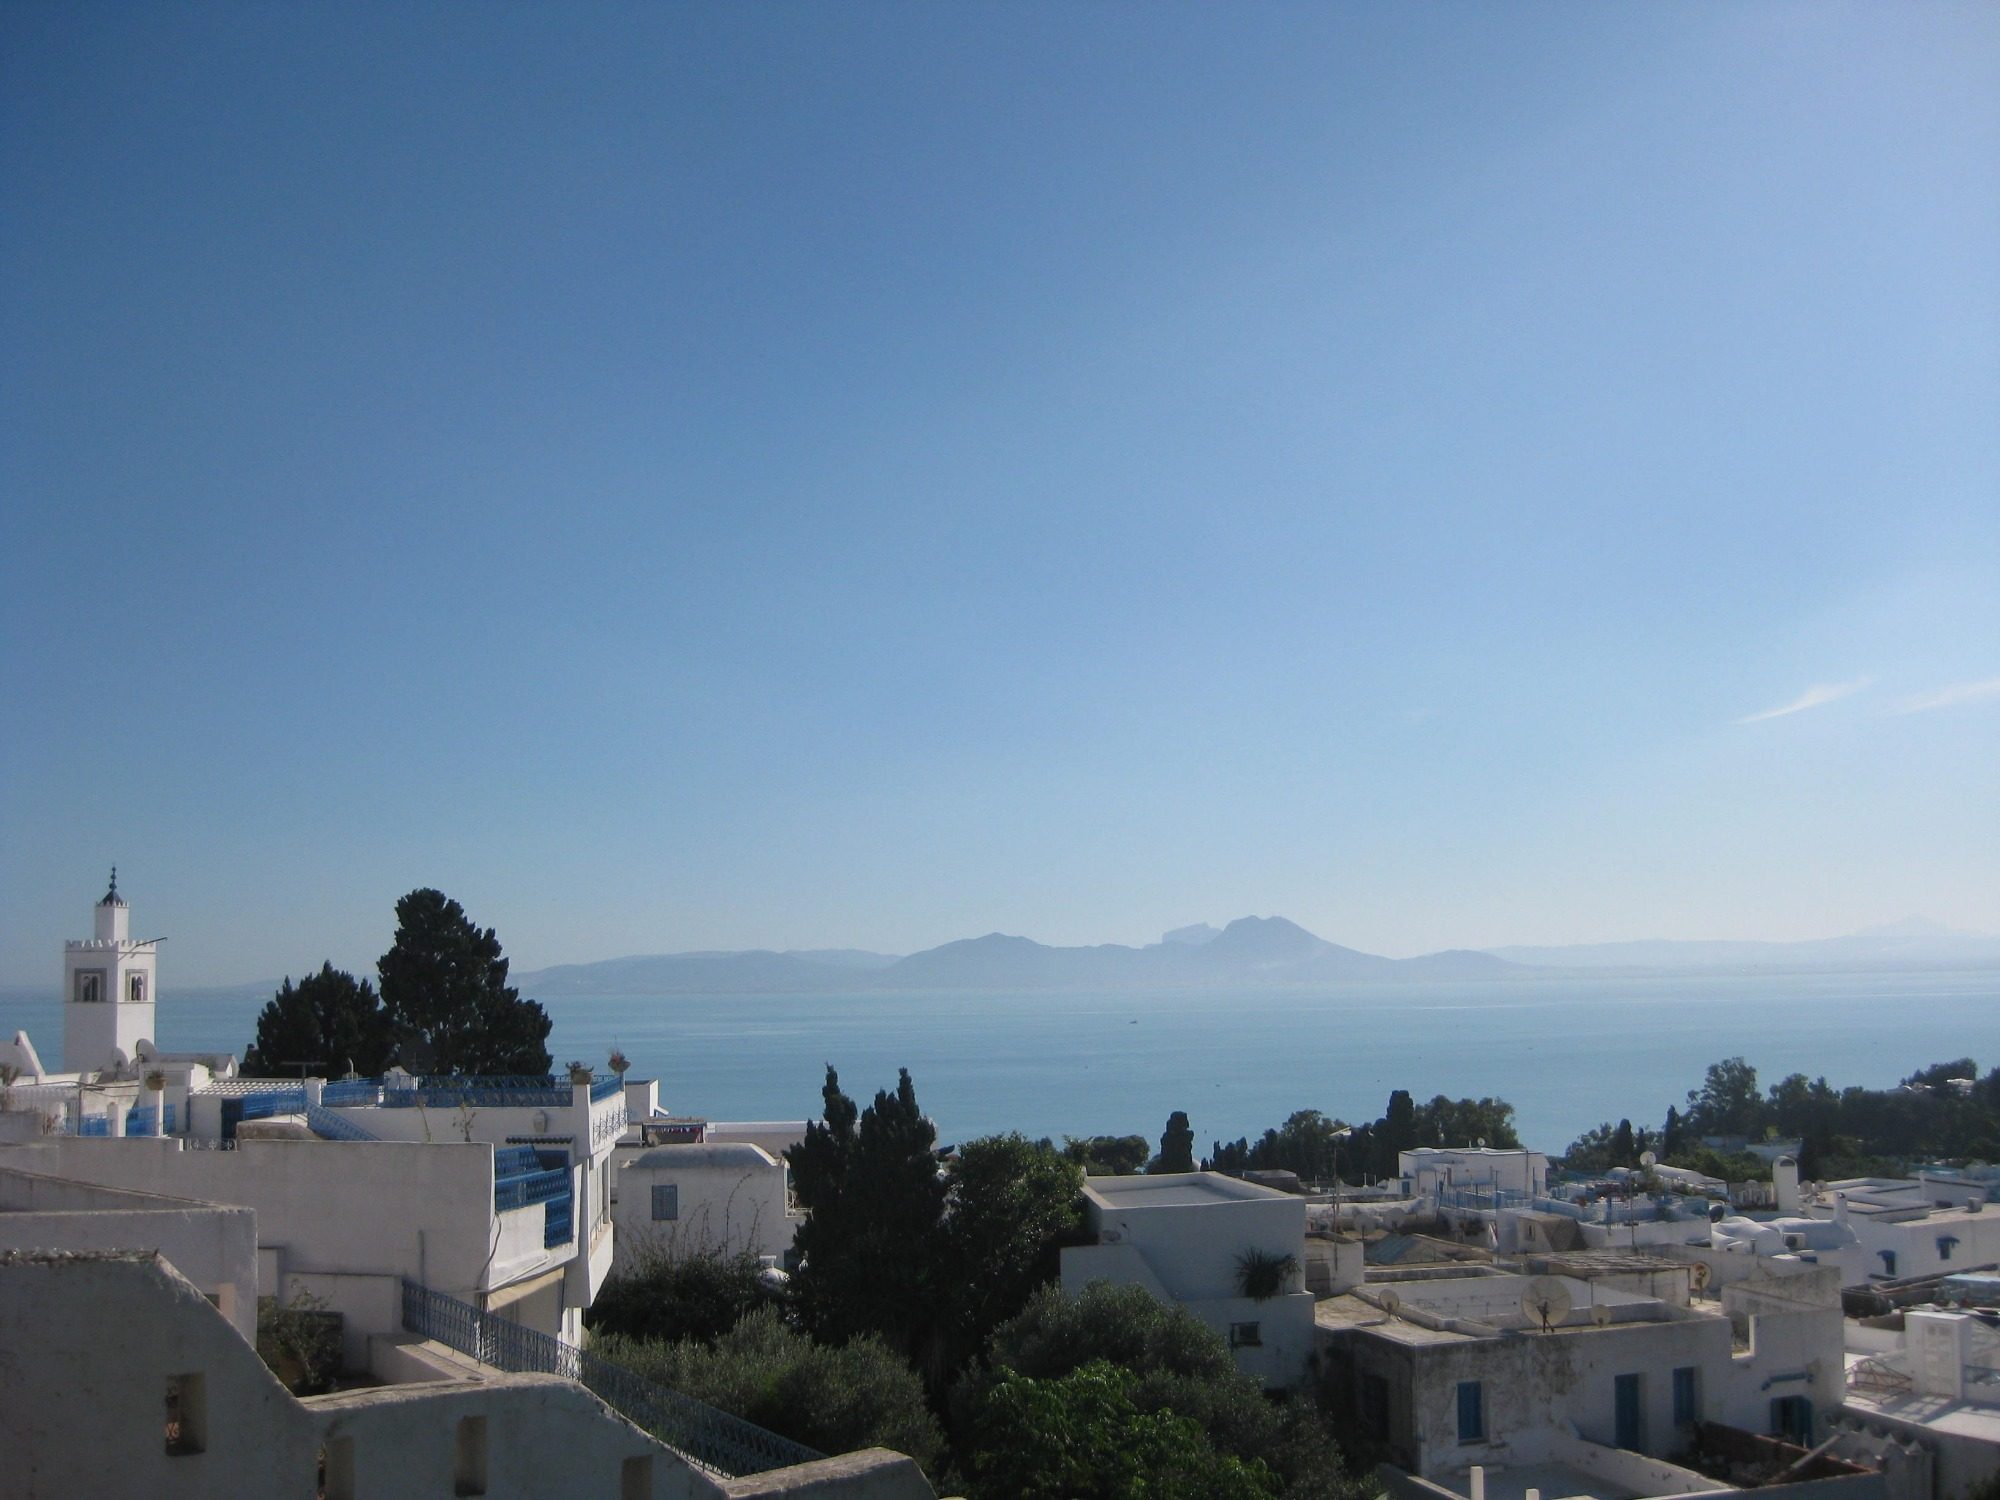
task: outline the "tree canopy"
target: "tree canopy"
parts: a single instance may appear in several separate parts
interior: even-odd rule
[[[835,1341],[873,1332],[914,1362],[935,1384],[981,1349],[995,1326],[1018,1312],[1036,1288],[1058,1275],[1060,1245],[1078,1230],[1082,1171],[1049,1144],[1012,1134],[969,1141],[940,1163],[933,1126],[919,1111],[910,1075],[902,1069],[896,1093],[880,1092],[866,1110],[857,1110],[829,1066],[823,1091],[823,1117],[788,1154],[795,1192],[806,1216],[795,1241],[803,1259],[792,1283],[800,1319],[816,1337]]]
[[[393,1055],[394,1037],[379,997],[370,981],[334,969],[329,962],[294,985],[289,975],[258,1016],[254,1041],[246,1051],[240,1069],[243,1076],[272,1078],[298,1075],[302,1067],[318,1076],[340,1076],[351,1070],[366,1076],[380,1075]]]
[[[478,929],[457,901],[427,888],[410,892],[396,903],[398,925],[392,947],[379,960],[380,995],[396,1039],[397,1061],[414,1073],[467,1075],[548,1074],[552,1061],[544,1043],[552,1025],[544,1009],[507,983],[509,966],[493,928]]]
[[[823,1119],[808,1124],[805,1138],[787,1152],[796,1199],[806,1216],[795,1237],[802,1261],[792,1283],[804,1323],[817,1338],[837,1342],[871,1331],[907,1357],[918,1357],[936,1333],[938,1310],[948,1289],[941,1283],[941,1229],[946,1190],[937,1156],[935,1126],[920,1112],[908,1069],[901,1070],[896,1092],[881,1091],[863,1112],[841,1091],[836,1070],[828,1065],[823,1091]]]

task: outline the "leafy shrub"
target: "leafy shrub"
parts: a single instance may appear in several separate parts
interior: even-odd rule
[[[585,1313],[585,1326],[600,1334],[615,1334],[638,1340],[714,1342],[768,1298],[759,1281],[759,1263],[752,1255],[711,1250],[677,1257],[657,1252],[644,1253],[632,1270],[608,1278]]]
[[[926,1405],[922,1383],[914,1370],[878,1339],[867,1335],[837,1347],[820,1345],[787,1326],[775,1307],[758,1307],[709,1346],[692,1340],[675,1343],[638,1340],[613,1334],[592,1341],[595,1354],[797,1442],[831,1455],[879,1445],[905,1453],[934,1474],[944,1446],[943,1434]]]
[[[288,1304],[269,1296],[258,1298],[257,1351],[271,1370],[294,1395],[316,1395],[332,1390],[343,1370],[343,1316],[328,1310],[325,1301],[302,1291],[295,1294]]]

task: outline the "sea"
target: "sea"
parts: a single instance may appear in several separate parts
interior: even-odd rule
[[[1644,976],[1577,974],[1479,982],[1351,984],[1320,989],[1136,992],[1000,992],[562,997],[544,1001],[554,1024],[548,1044],[558,1067],[575,1058],[601,1069],[614,1045],[630,1058],[633,1077],[656,1078],[667,1110],[717,1120],[802,1119],[819,1114],[826,1066],[836,1067],[843,1091],[864,1102],[909,1069],[921,1104],[946,1143],[1015,1129],[1033,1137],[1140,1134],[1157,1140],[1171,1111],[1187,1110],[1202,1153],[1215,1141],[1257,1135],[1302,1108],[1360,1123],[1381,1115],[1394,1088],[1418,1098],[1495,1096],[1513,1104],[1522,1141],[1553,1154],[1600,1121],[1657,1125],[1720,1058],[1745,1057],[1766,1085],[1796,1071],[1842,1086],[1890,1087],[1927,1064],[1971,1055],[1986,1069],[2000,1063],[2000,970]],[[243,1051],[264,995],[162,988],[158,1004],[163,1049]],[[0,991],[0,1037],[25,1028],[49,1067],[61,1057],[60,999],[53,985],[46,991]]]

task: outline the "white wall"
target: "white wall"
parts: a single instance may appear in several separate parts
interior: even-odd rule
[[[575,1244],[541,1250],[542,1205],[495,1215],[491,1146],[245,1140],[229,1151],[183,1149],[179,1140],[65,1138],[6,1151],[0,1164],[47,1175],[254,1209],[265,1293],[289,1300],[291,1278],[328,1275],[407,1277],[471,1303],[514,1282],[570,1263]],[[359,1335],[395,1330],[372,1327],[353,1330]]]
[[[1096,1279],[1138,1285],[1187,1309],[1227,1340],[1255,1325],[1256,1344],[1237,1341],[1232,1351],[1238,1368],[1271,1387],[1291,1386],[1303,1378],[1313,1346],[1313,1294],[1304,1290],[1306,1200],[1210,1172],[1142,1178],[1098,1178],[1085,1181],[1086,1218],[1099,1243],[1062,1250],[1062,1282],[1072,1294]],[[1238,1258],[1251,1250],[1293,1258],[1296,1266],[1279,1295],[1259,1302],[1239,1295]]]
[[[143,1251],[157,1253],[216,1305],[247,1343],[255,1344],[258,1288],[255,1214],[246,1208],[202,1204],[36,1175],[0,1167],[0,1251]]]
[[[756,1147],[757,1162],[746,1165],[704,1165],[709,1146],[653,1147],[644,1152],[645,1164],[631,1160],[618,1168],[618,1188],[614,1204],[614,1269],[627,1272],[650,1252],[676,1256],[713,1250],[782,1256],[792,1245],[800,1219],[787,1215],[786,1167]],[[676,1186],[679,1212],[673,1221],[656,1221],[651,1217],[654,1186]],[[658,1164],[661,1157],[685,1150],[688,1161]]]

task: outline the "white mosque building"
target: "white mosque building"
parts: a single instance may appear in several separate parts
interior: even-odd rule
[[[173,1133],[185,1127],[187,1097],[217,1079],[235,1076],[237,1059],[229,1054],[164,1053],[156,1043],[158,939],[133,940],[128,902],[119,894],[114,866],[107,891],[92,909],[92,937],[65,942],[63,978],[64,1022],[61,1071],[47,1068],[26,1032],[17,1030],[9,1041],[0,1041],[0,1142],[64,1134],[112,1135]]]

